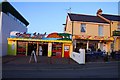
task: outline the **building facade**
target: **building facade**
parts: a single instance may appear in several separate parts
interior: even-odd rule
[[[31,36],[31,34],[29,37],[25,36],[27,37],[19,36],[19,37],[17,36],[13,38],[8,38],[8,55],[12,55],[16,56],[20,55],[25,56],[30,56],[33,50],[34,50],[36,55],[39,56],[44,56],[58,58],[63,58],[61,57],[69,58],[70,53],[72,53],[72,42],[70,36],[70,34],[62,33],[53,33],[49,34],[46,38],[45,35],[35,35]],[[25,35],[27,35],[26,33]]]
[[[111,35],[114,39],[114,42],[110,45],[113,45],[113,50],[115,51],[119,51],[120,49],[120,16],[118,15],[104,14],[102,14],[102,10],[99,10],[97,14],[97,16],[109,23],[110,24],[109,28],[110,26],[110,37]]]
[[[64,31],[65,33],[69,33],[72,34],[73,43],[74,49],[76,48],[80,48],[81,47],[87,50],[97,51],[99,49],[106,52],[106,53],[110,53],[112,50],[116,51],[120,50],[120,43],[119,36],[115,37],[114,38],[113,31],[119,31],[119,22],[120,16],[116,15],[114,15],[102,14],[102,10],[100,9],[99,9],[96,16],[90,15],[80,14],[68,13],[68,15],[66,19],[66,23]],[[117,34],[118,36],[118,33]]]
[[[27,32],[27,27],[29,24],[27,20],[12,6],[9,2],[1,2],[0,5],[0,10],[1,8],[0,13],[0,56],[8,55],[7,54],[7,49],[8,45],[7,47],[8,42],[7,44],[7,39],[10,35],[10,32],[14,31]]]

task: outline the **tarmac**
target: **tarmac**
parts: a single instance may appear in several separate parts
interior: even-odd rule
[[[99,66],[104,63],[111,63],[120,62],[112,59],[107,60],[109,61],[104,61],[104,60],[100,58],[101,59],[89,60],[85,62],[87,63],[83,64],[79,64],[70,58],[58,58],[43,56],[37,56],[37,61],[36,63],[33,57],[31,61],[29,64],[30,56],[6,56],[2,57],[2,58],[2,64],[5,65],[13,64],[14,65],[21,65],[19,64],[24,65],[29,65],[27,66],[36,65],[42,65],[43,66],[44,64],[44,67],[41,67],[42,69],[45,68],[45,69],[50,68],[48,69],[52,68],[50,69],[56,69],[54,67],[62,69],[67,69],[73,67],[73,68],[77,68],[78,67],[76,66],[81,67],[84,65],[85,68],[85,65],[89,65],[92,64],[90,65],[96,64],[93,66]],[[82,66],[79,66],[80,65]]]
[[[37,63],[46,64],[50,64],[48,63],[53,64],[51,63],[57,64],[58,63],[59,64],[60,61],[61,63],[64,64],[68,63],[75,64],[77,63],[70,58],[57,58],[53,57],[41,56],[37,56]],[[1,60],[2,58],[2,64],[9,63],[9,62],[18,63],[25,63],[25,64],[29,63],[30,58],[31,56],[19,56],[21,55],[15,56],[11,56],[7,55],[7,56],[0,57]],[[93,59],[88,58],[86,61],[87,63],[92,62],[107,62],[116,61],[120,61],[120,60],[116,60],[111,58],[108,59],[108,61],[104,61],[104,59],[102,58],[91,58]],[[35,63],[34,62],[33,60],[34,60],[32,56],[32,59],[31,63]],[[55,61],[57,60],[61,60],[59,61]]]
[[[46,56],[37,56],[37,63],[35,62],[33,58],[32,59],[32,60],[29,64],[30,56],[5,56],[3,57],[2,58],[2,68],[3,76],[1,77],[8,78],[20,78],[18,77],[24,78],[28,77],[29,78],[60,78],[60,77],[65,78],[87,78],[85,77],[92,78],[118,78],[119,72],[119,67],[120,61],[118,61],[110,59],[108,61],[104,61],[102,58],[90,61],[89,60],[84,64],[79,64],[70,58],[52,58],[54,57],[49,58]],[[12,75],[11,73],[12,71]]]

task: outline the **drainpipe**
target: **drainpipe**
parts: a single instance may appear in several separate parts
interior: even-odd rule
[[[72,42],[73,40],[73,28],[74,26],[73,25],[74,21],[72,21]]]
[[[73,25],[74,21],[72,21],[72,39],[73,49],[74,51],[74,47],[73,38],[73,28],[74,26]]]

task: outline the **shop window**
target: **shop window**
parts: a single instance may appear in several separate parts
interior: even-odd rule
[[[120,23],[118,26],[118,30],[120,30]]]
[[[82,22],[81,26],[80,30],[81,28],[81,32],[86,32],[86,24],[83,24]]]
[[[98,34],[99,36],[103,36],[103,26],[101,25],[99,25],[98,30]]]
[[[52,47],[52,56],[58,57],[62,57],[62,44],[56,43],[54,43]]]
[[[17,45],[17,54],[20,55],[18,54],[22,55],[25,55],[26,53],[26,42],[18,42]]]

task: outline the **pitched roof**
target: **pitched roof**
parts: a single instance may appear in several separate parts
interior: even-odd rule
[[[0,11],[1,11],[7,14],[8,12],[14,16],[22,22],[27,26],[29,25],[29,23],[17,10],[8,2],[1,2],[0,5]]]
[[[90,22],[103,23],[109,23],[103,20],[97,16],[88,15],[80,14],[68,13],[69,16],[71,21],[77,21]]]
[[[113,21],[120,21],[120,16],[119,15],[115,15],[105,14],[100,15],[107,19]]]

